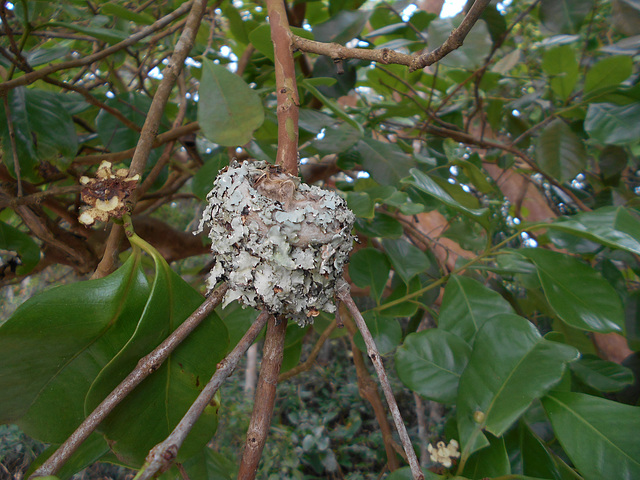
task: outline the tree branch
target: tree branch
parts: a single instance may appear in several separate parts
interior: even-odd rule
[[[168,337],[150,353],[141,359],[133,371],[107,396],[81,424],[67,440],[35,471],[29,480],[42,476],[54,475],[114,408],[149,375],[158,369],[175,348],[219,305],[228,289],[227,284],[222,284]]]
[[[266,324],[270,315],[264,310],[257,318],[236,346],[218,365],[216,371],[190,408],[169,436],[161,443],[157,445],[150,451],[145,463],[133,480],[148,480],[157,474],[166,471],[176,457],[179,449],[193,426],[222,384],[233,372],[242,357]]]

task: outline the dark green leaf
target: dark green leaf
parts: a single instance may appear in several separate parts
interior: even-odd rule
[[[600,175],[603,181],[608,185],[617,185],[621,174],[628,165],[628,156],[626,151],[624,148],[616,146],[608,146],[601,151],[598,160],[598,166],[600,171]]]
[[[107,28],[92,26],[84,26],[77,23],[65,22],[59,22],[49,22],[47,26],[57,26],[62,27],[81,33],[85,34],[112,45],[120,42],[129,38],[129,33],[127,32],[118,30],[114,28]]]
[[[393,240],[384,238],[383,243],[384,248],[392,263],[395,270],[402,278],[407,285],[414,276],[426,271],[430,264],[429,260],[424,252],[405,240],[401,239]]]
[[[252,89],[238,76],[233,74],[224,67],[204,59],[202,77],[200,83],[198,109],[198,120],[205,136],[212,142],[225,146],[234,146],[243,145],[249,142],[253,133],[264,122],[264,111],[261,100],[257,93]]]
[[[362,218],[374,218],[374,203],[370,197],[366,192],[347,192],[347,204],[357,217]]]
[[[640,137],[640,123],[636,121],[640,116],[640,103],[634,103],[619,106],[614,104],[606,103],[594,103],[589,105],[584,125],[585,130],[593,140],[601,144],[620,145],[624,145],[635,143]]]
[[[31,67],[34,67],[48,63],[51,63],[56,60],[66,56],[70,53],[70,49],[65,46],[58,46],[60,47],[44,48],[38,48],[31,50],[25,54],[25,58]]]
[[[207,160],[204,164],[193,177],[191,188],[192,188],[192,192],[202,200],[204,200],[213,187],[213,183],[219,171],[229,163],[229,156],[225,153],[220,153]]]
[[[467,478],[478,480],[482,480],[511,474],[511,468],[504,440],[503,438],[497,438],[491,435],[486,435],[490,446],[472,454],[464,467],[463,475]]]
[[[72,119],[59,100],[57,94],[39,89],[27,89],[23,87],[18,87],[10,91],[8,100],[20,164],[21,177],[33,182],[39,181],[38,164],[42,161],[50,162],[61,170],[66,169],[77,152],[77,137]],[[9,172],[13,175],[15,171],[12,150],[4,105],[0,104],[0,134],[2,142],[3,152],[2,158]]]
[[[360,154],[362,166],[370,173],[372,178],[381,185],[397,185],[400,180],[409,175],[411,167],[415,165],[414,161],[410,156],[406,154],[395,144],[383,142],[369,138],[366,138],[358,142],[357,147],[359,155]]]
[[[481,431],[485,430],[496,436],[501,436],[519,416],[523,414],[533,400],[542,396],[561,379],[566,362],[577,360],[579,352],[572,347],[543,339],[533,325],[524,318],[510,314],[501,314],[487,321],[478,333],[469,362],[461,377],[458,393],[457,416],[460,439],[465,452],[471,453],[489,444]]]
[[[249,33],[248,37],[250,41],[257,50],[272,61],[274,60],[274,53],[273,44],[271,40],[271,30],[269,24],[263,24],[254,29]],[[314,40],[314,35],[310,32],[302,28],[291,27],[291,32],[304,38]]]
[[[373,220],[367,221],[360,219],[356,219],[356,229],[368,236],[386,238],[399,238],[403,233],[402,224],[392,216],[378,212],[375,213]]]
[[[587,395],[569,392],[554,392],[541,399],[557,438],[565,451],[585,480],[622,479],[632,480],[640,477],[640,444],[637,440],[637,433],[640,429],[640,407],[634,407]]]
[[[545,51],[543,55],[542,67],[544,71],[550,78],[549,82],[552,90],[563,100],[566,100],[571,94],[577,82],[579,73],[579,67],[574,49],[568,45],[563,45]],[[558,0],[560,2],[567,0]]]
[[[333,42],[343,44],[358,36],[362,31],[371,13],[370,11],[360,10],[353,11],[341,10],[338,14],[333,16],[328,20],[313,27],[314,36],[317,41],[330,43]]]
[[[362,288],[371,287],[371,295],[379,302],[389,277],[390,265],[385,254],[373,248],[365,248],[354,253],[351,257],[349,265],[349,275],[352,281],[358,286]]]
[[[113,3],[106,3],[100,9],[101,13],[107,15],[111,15],[117,18],[128,20],[141,25],[151,25],[155,20],[154,16],[141,12],[137,12]]]
[[[439,327],[456,335],[472,345],[476,334],[483,324],[495,315],[502,314],[510,314],[514,312],[510,304],[498,293],[486,287],[477,281],[468,277],[454,275],[450,279],[445,289],[438,322]]]
[[[115,117],[102,109],[96,118],[96,128],[102,142],[108,149],[115,152],[129,149],[135,147],[138,141],[139,133],[131,129],[122,123]],[[105,104],[117,110],[126,118],[131,121],[139,127],[143,125],[148,111],[151,104],[151,99],[145,95],[135,92],[131,92],[124,94],[120,94],[115,97],[106,100]]]
[[[323,154],[339,153],[347,150],[358,142],[361,138],[361,134],[359,130],[347,124],[341,123],[326,127],[323,138],[314,140],[312,144],[313,147]]]
[[[571,469],[551,450],[542,441],[529,427],[524,421],[521,421],[518,429],[521,455],[522,455],[523,473],[530,476],[534,477],[557,480],[579,480],[578,474],[568,475],[564,472]]]
[[[587,156],[583,142],[571,129],[566,123],[558,119],[553,121],[545,127],[538,138],[537,155],[538,164],[542,170],[549,175],[562,183],[572,180],[575,176],[586,168],[587,164]]]
[[[633,60],[627,56],[611,56],[601,60],[592,67],[586,74],[584,88],[584,92],[587,93],[597,89],[618,85],[625,80],[631,75],[633,66]]]
[[[366,323],[371,333],[375,343],[381,355],[385,355],[392,352],[400,343],[402,339],[402,329],[396,318],[381,315],[376,312],[365,312],[364,317]],[[354,342],[358,348],[363,352],[367,352],[366,345],[361,333],[357,332],[354,336]]]
[[[621,302],[617,293],[609,283],[595,270],[572,256],[567,255],[542,249],[521,249],[520,253],[533,261],[537,268],[539,278],[548,302],[561,320],[575,328],[603,333],[622,332],[624,328],[624,314]]]
[[[593,355],[585,355],[577,362],[571,363],[571,369],[576,376],[584,383],[599,391],[606,392],[616,392],[633,383],[634,379],[633,372],[627,368],[614,362],[603,360]]]
[[[247,45],[250,41],[245,29],[245,25],[237,8],[233,5],[231,1],[221,3],[221,9],[229,24],[229,28],[230,32],[237,42]]]
[[[439,328],[435,328],[408,335],[403,344],[397,351],[395,357],[395,366],[399,377],[407,387],[429,399],[441,403],[450,404],[454,402],[456,398],[460,376],[467,364],[471,351],[467,343],[455,335]]]
[[[5,223],[0,221],[0,251],[4,250],[0,259],[0,267],[4,268],[4,266],[12,264],[9,262],[16,262],[15,267],[15,273],[18,275],[24,275],[30,272],[40,261],[40,249],[36,243],[26,234],[15,228]]]
[[[448,66],[468,70],[474,70],[482,65],[486,57],[491,51],[492,45],[492,41],[485,21],[479,20],[474,26],[466,37],[463,45],[449,54],[441,60],[441,63]],[[446,41],[452,31],[457,25],[460,19],[441,18],[430,22],[428,29],[428,42],[430,50],[434,50]]]
[[[569,34],[578,32],[586,17],[593,8],[593,0],[542,0],[540,7],[540,18],[545,28],[552,33],[567,33]]]

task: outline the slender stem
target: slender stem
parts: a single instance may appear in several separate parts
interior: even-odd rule
[[[287,325],[287,320],[277,321],[272,317],[268,323],[264,347],[264,352],[254,401],[254,405],[238,475],[238,480],[251,480],[255,479],[259,464],[269,431],[275,402],[276,388],[283,357],[284,343]]]
[[[343,302],[348,309],[362,335],[366,345],[368,354],[373,364],[377,374],[391,413],[404,450],[408,460],[412,474],[414,480],[424,480],[424,476],[421,471],[420,466],[407,431],[396,401],[381,358],[372,336],[358,308],[350,295],[350,289],[349,284],[342,279],[336,289],[336,295],[339,300]]]
[[[67,440],[55,451],[53,455],[34,472],[30,479],[42,476],[54,475],[114,408],[149,375],[158,369],[176,347],[220,304],[224,295],[228,289],[227,284],[222,284],[168,337],[150,353],[141,359],[133,371],[109,394],[81,424]]]
[[[224,381],[232,374],[240,360],[259,334],[270,316],[267,312],[263,311],[235,347],[218,365],[215,373],[173,431],[166,439],[151,450],[144,465],[133,480],[147,480],[168,469],[177,455],[179,449],[195,423],[214,396]]]

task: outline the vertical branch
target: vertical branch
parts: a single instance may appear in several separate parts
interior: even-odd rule
[[[246,442],[238,475],[238,480],[253,480],[256,475],[259,463],[269,430],[275,401],[276,388],[283,357],[284,343],[287,321],[283,320],[278,321],[272,316],[268,323],[264,347],[264,352],[254,403],[254,407],[247,434]]]
[[[20,164],[17,149],[17,145],[15,132],[11,114],[9,102],[8,98],[9,92],[2,95],[4,105],[4,109],[9,133],[10,143],[12,151],[12,157],[14,165],[14,171],[16,176],[17,186],[17,198],[22,197],[23,193]]]
[[[345,304],[352,316],[358,328],[362,334],[367,348],[367,352],[373,364],[377,374],[390,410],[398,433],[411,468],[412,475],[414,480],[424,480],[424,476],[421,471],[419,464],[401,415],[379,353],[372,336],[358,308],[351,297],[349,284],[346,281],[342,280],[336,289],[336,297]]]
[[[283,0],[267,0],[267,7],[270,21],[272,41],[274,45],[274,57],[276,80],[278,131],[278,147],[276,164],[283,166],[285,171],[293,175],[297,175],[298,167],[298,117],[299,99],[295,77],[295,66],[293,58],[292,44],[287,16]]]

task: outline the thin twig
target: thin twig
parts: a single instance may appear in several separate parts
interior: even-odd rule
[[[278,378],[283,358],[284,343],[287,326],[287,320],[277,321],[273,316],[268,323],[263,352],[263,357],[255,395],[254,406],[248,430],[241,462],[239,467],[238,480],[251,480],[255,479],[258,467],[270,428],[275,401]]]
[[[345,280],[341,279],[336,289],[336,297],[345,304],[352,316],[358,328],[362,334],[364,340],[367,347],[367,352],[374,366],[394,421],[399,436],[409,463],[414,480],[424,480],[424,476],[421,471],[420,466],[405,426],[379,353],[372,336],[357,306],[351,297],[349,284]]]
[[[218,365],[216,371],[190,408],[169,436],[161,443],[157,445],[150,451],[145,463],[133,480],[147,480],[169,468],[183,442],[193,426],[224,381],[232,374],[240,360],[262,330],[270,316],[267,312],[263,311],[235,347]]]
[[[3,95],[1,94],[3,98],[4,107],[12,152],[12,158],[14,165],[14,171],[16,176],[17,186],[17,198],[22,197],[23,193],[20,164],[17,149],[17,145],[15,132],[8,98],[8,92]]]
[[[74,432],[34,473],[30,478],[30,480],[40,476],[54,475],[115,407],[148,376],[158,369],[175,348],[220,304],[224,295],[228,289],[227,284],[222,284],[168,337],[150,353],[141,359],[133,371],[107,396],[81,424]]]

